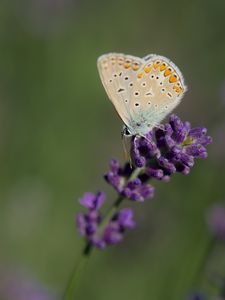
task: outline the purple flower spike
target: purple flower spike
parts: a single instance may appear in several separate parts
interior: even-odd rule
[[[216,237],[225,241],[225,207],[219,205],[215,205],[211,210],[208,217],[208,224],[209,228],[213,235],[217,236]]]
[[[95,195],[91,193],[85,193],[80,200],[80,204],[86,208],[88,212],[77,214],[76,221],[77,227],[81,235],[87,238],[88,243],[100,249],[104,249],[108,245],[115,244],[123,240],[124,230],[135,228],[135,223],[133,219],[133,212],[129,207],[118,212],[118,206],[125,198],[132,201],[141,202],[153,198],[155,189],[147,182],[151,179],[156,179],[165,182],[169,182],[173,174],[177,172],[185,175],[189,174],[195,163],[195,158],[207,158],[207,153],[206,146],[212,142],[212,138],[206,135],[207,131],[205,127],[191,128],[190,122],[183,122],[175,115],[170,115],[169,122],[160,128],[155,128],[147,133],[145,136],[133,136],[131,139],[130,156],[132,163],[125,163],[122,167],[116,159],[111,160],[109,170],[104,176],[106,182],[114,188],[118,196],[113,205],[113,209],[116,209],[116,213],[108,220],[106,216],[107,223],[103,222],[104,218],[99,211],[105,199],[104,193],[100,192]],[[225,239],[225,212],[217,211],[211,217],[209,223],[214,234]],[[191,300],[197,300],[201,299],[196,297]]]

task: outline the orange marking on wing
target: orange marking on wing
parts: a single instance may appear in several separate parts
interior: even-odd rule
[[[133,65],[132,69],[135,71],[139,69],[139,66],[137,65]]]
[[[177,76],[175,75],[171,75],[169,79],[169,82],[172,83],[176,82],[177,80]]]
[[[151,67],[147,66],[144,68],[145,73],[149,73],[151,71]]]
[[[142,78],[143,74],[143,72],[142,74],[141,72],[137,74],[137,76],[138,78]]]
[[[161,64],[159,63],[161,62],[155,62],[153,65],[156,70],[159,66]]]
[[[166,69],[166,64],[164,62],[160,67],[160,71],[162,71]]]
[[[181,93],[182,92],[182,88],[177,85],[174,85],[173,88],[177,93]]]
[[[125,63],[124,66],[127,70],[131,65],[131,63]]]
[[[165,70],[164,75],[165,77],[170,75],[172,72],[173,71],[169,68]]]

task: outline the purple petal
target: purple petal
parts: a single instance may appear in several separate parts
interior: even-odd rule
[[[81,205],[89,209],[92,209],[94,206],[95,198],[96,198],[95,194],[88,192],[87,192],[83,195],[84,196],[80,198],[79,201]]]
[[[133,212],[131,208],[125,208],[121,210],[118,214],[118,219],[119,225],[123,227],[124,228],[134,228],[136,224],[133,219]]]
[[[189,132],[188,136],[191,138],[196,139],[200,138],[207,133],[207,129],[203,127],[200,127],[196,128],[192,128]]]

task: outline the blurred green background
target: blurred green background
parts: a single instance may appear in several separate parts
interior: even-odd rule
[[[131,1],[31,0],[9,1],[3,0],[0,4],[0,202],[0,272],[3,279],[5,270],[24,270],[44,286],[61,295],[84,243],[75,229],[74,216],[81,208],[76,200],[86,191],[106,190],[109,203],[115,198],[115,192],[105,184],[101,176],[108,168],[109,159],[116,156],[123,162],[123,155],[120,137],[121,122],[108,99],[100,81],[96,66],[97,57],[106,52],[122,52],[139,56],[155,53],[166,56],[176,63],[182,71],[189,89],[182,103],[175,111],[182,119],[191,121],[194,126],[206,126],[215,141],[209,148],[209,159],[198,161],[189,176],[175,175],[169,184],[154,181],[156,192],[154,200],[134,206],[138,227],[126,234],[125,242],[101,252],[95,251],[90,261],[79,290],[78,299],[117,300],[131,299],[174,300],[183,299],[190,288],[194,287],[194,278],[209,239],[205,221],[206,209],[214,202],[224,200],[225,116],[225,2],[204,0],[188,1],[155,1],[147,0]]]

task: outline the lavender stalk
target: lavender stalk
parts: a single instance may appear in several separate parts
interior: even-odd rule
[[[104,250],[107,246],[121,242],[127,229],[132,229],[137,225],[133,219],[133,210],[130,208],[119,209],[121,203],[125,201],[143,202],[154,197],[155,188],[147,182],[153,179],[168,182],[174,173],[178,172],[187,175],[193,166],[195,158],[207,158],[207,153],[206,146],[212,142],[212,138],[206,135],[207,131],[206,128],[191,128],[190,122],[182,122],[176,115],[171,115],[168,123],[162,128],[153,129],[147,134],[145,138],[136,136],[132,138],[130,154],[133,166],[128,163],[121,166],[117,160],[113,159],[110,163],[110,170],[104,175],[105,181],[114,188],[118,196],[107,213],[103,216],[100,210],[105,200],[105,194],[101,191],[96,194],[90,193],[85,193],[83,197],[79,200],[81,205],[86,208],[86,212],[78,213],[76,217],[76,222],[80,235],[84,237],[86,241],[86,251],[83,252],[83,257],[88,257],[93,247]],[[75,276],[74,274],[69,290],[73,291],[76,284]],[[67,294],[65,300],[73,300],[73,292]]]

